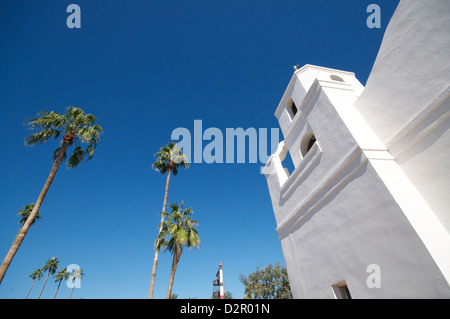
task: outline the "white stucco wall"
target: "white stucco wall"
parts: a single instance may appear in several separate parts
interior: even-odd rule
[[[354,298],[450,298],[450,197],[448,193],[450,186],[450,101],[450,36],[450,0],[426,0],[422,1],[402,0],[388,27],[372,72],[364,89],[352,73],[307,65],[294,73],[275,113],[285,138],[264,168],[292,290],[295,298],[336,298],[332,285],[345,281]],[[365,283],[368,277],[367,266],[372,264],[379,266],[381,271],[381,288],[371,288]],[[301,140],[313,133],[318,140],[306,155],[300,153]],[[282,161],[288,151],[296,169],[289,175],[283,168]],[[299,111],[293,119],[286,108],[293,100]]]
[[[323,200],[306,218],[291,229],[281,241],[294,298],[334,298],[332,285],[343,280],[346,281],[353,298],[448,298],[450,294],[447,283],[440,273],[425,247],[369,163],[367,161],[345,181],[345,185]],[[368,288],[366,281],[371,273],[367,273],[367,267],[373,264],[380,266],[380,288]],[[364,162],[364,155],[357,159],[357,164]]]
[[[307,65],[295,73],[275,113],[283,130],[285,139],[268,162],[264,171],[266,175],[286,264],[295,298],[330,298],[334,296],[332,285],[345,279],[354,298],[432,297],[437,298],[450,297],[450,289],[441,268],[448,268],[448,258],[444,251],[450,251],[450,240],[438,220],[427,218],[433,215],[427,204],[409,181],[387,149],[353,105],[361,95],[362,87],[352,73]],[[365,271],[371,263],[381,267],[385,284],[379,289],[371,289],[365,284],[369,274]],[[301,155],[299,146],[304,136],[312,132],[318,141],[305,156]],[[280,163],[288,149],[296,169],[288,176]],[[291,98],[298,107],[298,114],[291,119],[285,110]],[[338,74],[345,82],[330,80],[330,75]]]
[[[421,1],[403,0],[399,5],[387,29],[374,66],[361,97],[355,105],[358,110],[388,149],[402,169],[424,198],[434,213],[446,229],[450,233],[450,147],[450,103],[449,99],[450,91],[450,0],[425,0]]]

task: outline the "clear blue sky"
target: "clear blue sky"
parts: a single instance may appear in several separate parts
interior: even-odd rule
[[[26,119],[43,110],[63,112],[68,105],[77,106],[94,115],[105,131],[92,160],[72,170],[61,167],[41,207],[41,219],[30,230],[14,259],[0,287],[0,298],[25,298],[32,281],[27,276],[53,256],[58,257],[62,265],[79,264],[85,273],[81,289],[76,289],[72,298],[147,298],[154,253],[153,249],[164,193],[165,177],[151,169],[155,152],[170,140],[171,132],[179,126],[193,130],[194,119],[203,120],[203,128],[267,128],[278,127],[274,112],[293,73],[293,65],[312,64],[355,72],[358,79],[365,84],[374,62],[387,24],[399,1],[394,0],[236,1],[136,1],[10,1],[3,1],[0,10],[0,125],[2,132],[0,166],[0,259],[4,258],[19,228],[17,212],[25,205],[36,200],[52,166],[51,155],[59,142],[53,140],[35,147],[24,147],[24,137],[30,133],[23,124]],[[183,251],[172,290],[181,297],[211,298],[213,280],[221,261],[224,268],[225,288],[236,298],[244,297],[244,287],[239,281],[239,274],[250,274],[255,268],[277,262],[284,263],[266,180],[260,173],[261,164],[193,164],[171,180],[168,202],[185,202],[185,206],[194,208],[194,217],[199,221],[200,249]],[[160,255],[154,298],[165,298],[173,256],[166,253]],[[71,2],[81,6],[81,29],[70,29],[66,27],[67,7]],[[368,29],[366,8],[371,2],[381,6],[381,29]],[[42,298],[52,298],[57,285],[49,279]],[[36,298],[42,285],[43,280],[35,284],[29,298]],[[57,297],[66,299],[71,291],[62,285]]]

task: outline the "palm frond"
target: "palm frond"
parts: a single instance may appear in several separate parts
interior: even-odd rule
[[[65,116],[53,111],[50,112],[44,111],[37,113],[38,117],[27,120],[26,123],[31,130],[35,129],[46,130],[51,128],[55,129],[59,129],[63,128],[67,121]]]
[[[89,153],[89,155],[87,159],[87,161],[90,161],[92,158],[94,154],[94,147],[92,145],[88,145],[85,151],[85,153]]]
[[[170,203],[169,206],[171,209],[173,213],[175,213],[179,211],[179,205],[176,203]]]
[[[172,169],[174,175],[178,175],[178,167],[182,166],[186,168],[189,167],[186,156],[182,152],[181,148],[177,148],[177,144],[171,141],[167,146],[161,147],[159,151],[154,154],[157,158],[155,162],[153,163],[152,167],[158,171],[162,174],[165,174],[169,168]]]
[[[198,233],[196,229],[192,228],[190,232],[189,233],[189,237],[187,243],[187,247],[190,248],[195,247],[193,248],[198,248],[200,245],[200,239],[198,235]]]
[[[61,270],[55,275],[55,282],[56,282],[60,281],[64,279],[68,279],[70,274],[67,270],[67,268],[65,268]]]
[[[84,115],[85,115],[84,111],[80,108],[74,107],[75,106],[71,106],[66,109],[65,117],[69,120],[68,121],[73,123],[77,122],[77,117],[79,122]]]
[[[57,160],[56,159],[58,156],[61,149],[61,147],[57,148],[53,153],[53,160]],[[62,156],[62,160],[65,160],[67,156],[65,151],[64,154]]]
[[[159,159],[152,164],[152,168],[161,173],[161,174],[165,174],[166,173],[168,169],[167,164],[163,161]]]
[[[103,131],[103,128],[98,125],[90,126],[85,125],[81,127],[76,131],[76,135],[80,138],[82,142],[87,143],[93,144],[95,148],[97,143],[100,138],[100,133],[104,132]],[[89,121],[86,123],[90,123]]]
[[[72,154],[67,161],[67,167],[69,168],[73,168],[79,165],[82,161],[84,159],[85,153],[81,146],[76,146]]]
[[[87,158],[88,161],[92,159],[96,147],[100,139],[100,134],[104,131],[100,125],[95,124],[96,118],[94,115],[85,113],[82,109],[72,106],[66,109],[66,113],[62,115],[54,111],[50,112],[46,111],[38,112],[37,117],[27,120],[26,123],[30,129],[38,130],[25,138],[25,143],[27,146],[46,142],[49,138],[56,138],[60,137],[61,133],[65,134],[63,141],[70,146],[75,141],[76,146],[72,154],[66,162],[67,168],[73,168],[80,164],[85,157],[85,153],[90,154]],[[61,146],[53,152],[53,160],[55,160],[59,154]],[[81,147],[82,143],[88,144],[84,151]],[[66,159],[66,154],[62,154],[64,159]]]
[[[57,130],[50,128],[48,128],[44,130],[39,132],[33,133],[29,135],[25,138],[25,145],[27,146],[44,143],[50,138],[57,138],[59,137],[61,132]]]
[[[193,212],[192,208],[183,209],[183,202],[180,207],[177,203],[171,203],[169,206],[171,210],[169,213],[163,213],[165,218],[160,225],[162,229],[157,238],[155,245],[155,249],[163,249],[163,251],[169,251],[173,253],[177,250],[181,253],[183,245],[189,248],[198,248],[200,241],[197,230],[195,228],[198,224],[197,220],[193,220],[189,217]]]
[[[19,211],[18,214],[21,218],[19,222],[19,224],[24,224],[27,220],[31,213],[35,205],[34,203],[30,203],[30,204],[24,206],[24,208]],[[41,216],[39,214],[39,212],[37,212],[31,224],[32,226],[37,220],[41,219]]]
[[[43,270],[38,268],[37,270],[33,271],[34,272],[27,277],[34,279],[32,280],[36,279],[40,280],[43,276]]]
[[[45,271],[50,271],[51,274],[53,274],[55,273],[57,269],[59,264],[59,260],[57,258],[53,257],[52,258],[52,259],[47,260],[46,264],[42,267],[42,269],[45,273]]]

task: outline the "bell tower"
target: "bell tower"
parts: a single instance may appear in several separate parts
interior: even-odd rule
[[[355,106],[364,89],[354,73],[310,65],[295,70],[275,112],[284,139],[270,157],[262,171],[266,178],[277,225],[276,230],[280,240],[294,298],[342,298],[347,295],[358,298],[450,297],[450,288],[447,278],[450,274],[450,237],[415,186],[404,173],[395,159]],[[367,269],[378,269],[383,273],[383,284],[375,289],[367,283]],[[294,171],[290,172],[282,165],[286,156],[290,156],[294,165]],[[438,283],[432,278],[440,278]]]

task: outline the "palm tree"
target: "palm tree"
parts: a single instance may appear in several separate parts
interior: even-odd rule
[[[42,288],[38,297],[39,300],[43,291],[49,276],[51,274],[53,275],[56,271],[58,267],[59,262],[57,258],[53,257],[51,258],[53,259],[49,259],[46,263],[42,269],[45,273],[47,270],[47,275]]]
[[[74,272],[69,276],[76,280],[79,279],[81,280],[84,276],[84,274],[82,269],[78,268],[79,269],[74,270]],[[69,298],[70,300],[72,295],[72,294],[75,287],[75,284],[74,284],[71,290],[71,292]]]
[[[40,280],[42,278],[43,274],[42,269],[37,269],[28,277],[33,279],[33,280],[32,284],[26,297],[26,299],[28,298],[29,294],[30,293],[36,279]]]
[[[62,115],[54,111],[50,112],[45,111],[38,113],[38,117],[27,120],[30,129],[38,131],[26,137],[24,145],[28,146],[46,142],[50,138],[58,138],[62,133],[61,146],[56,149],[53,154],[53,166],[41,192],[29,216],[17,234],[10,249],[0,267],[0,284],[12,260],[20,246],[32,223],[36,217],[49,188],[53,181],[62,160],[66,158],[66,152],[69,147],[75,143],[75,147],[71,155],[66,162],[68,168],[73,168],[80,164],[88,152],[89,155],[87,161],[91,160],[94,154],[94,150],[100,138],[100,134],[104,130],[98,125],[94,124],[96,120],[95,116],[91,114],[86,114],[80,108],[72,107],[67,108],[66,113]],[[85,150],[79,145],[86,142],[87,146]]]
[[[18,215],[21,216],[21,220],[18,223],[23,225],[26,221],[31,213],[35,205],[36,204],[32,203],[31,204],[24,206],[24,208],[18,212]],[[37,219],[41,219],[41,217],[39,214],[39,212],[37,212],[33,220],[30,225],[30,226],[34,224]]]
[[[182,153],[181,149],[176,147],[176,143],[170,142],[167,146],[159,148],[161,150],[154,155],[158,157],[154,163],[153,163],[152,167],[163,175],[167,172],[167,176],[162,211],[164,213],[166,207],[168,192],[171,175],[172,171],[174,176],[178,174],[178,168],[181,166],[185,168],[189,167],[186,156]],[[156,248],[152,270],[150,289],[149,295],[148,299],[152,299],[153,295],[157,266],[159,255],[159,250]],[[161,219],[159,233],[161,232],[162,223],[165,215],[161,214]]]
[[[183,202],[180,208],[177,204],[170,204],[171,212],[162,214],[168,218],[161,223],[162,229],[155,243],[157,251],[163,247],[164,251],[169,250],[173,255],[173,260],[168,289],[167,292],[166,299],[170,298],[174,280],[175,273],[183,250],[183,246],[190,248],[198,248],[200,241],[197,230],[195,228],[198,224],[198,222],[191,219],[190,215],[193,213],[192,208],[184,209],[183,211]]]
[[[53,299],[55,299],[61,283],[63,279],[66,280],[69,278],[69,273],[67,270],[67,268],[65,268],[61,270],[55,275],[55,282],[58,282],[58,285]]]

